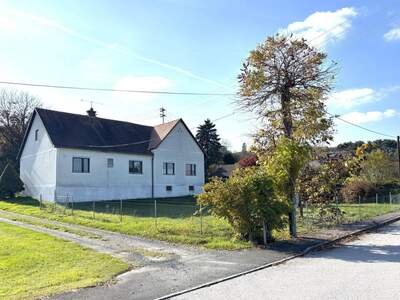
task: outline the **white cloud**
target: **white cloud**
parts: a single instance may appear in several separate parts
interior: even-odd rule
[[[344,38],[351,25],[352,18],[356,17],[358,13],[353,7],[346,7],[334,11],[316,12],[307,17],[304,21],[295,22],[288,25],[288,27],[282,32],[292,33],[296,36],[300,36],[310,41],[315,47],[323,47],[330,42],[333,42]]]
[[[168,89],[171,85],[171,81],[164,77],[158,76],[127,76],[119,79],[114,85],[114,89],[123,90],[130,90],[153,91],[162,91]],[[137,101],[147,101],[152,99],[157,95],[149,93],[133,93],[117,92],[113,92],[113,99],[118,100],[128,101],[133,104]]]
[[[337,92],[331,94],[328,99],[328,105],[336,108],[343,109],[347,109],[375,101],[379,100],[379,93],[370,88],[359,88],[357,89],[350,89]]]
[[[400,27],[396,27],[398,28],[394,28],[384,34],[384,38],[387,42],[388,41],[400,40]]]
[[[353,112],[342,115],[341,118],[345,120],[356,124],[360,124],[374,122],[378,122],[388,118],[391,118],[399,114],[396,110],[392,109],[388,109],[385,111],[381,111],[359,112]]]

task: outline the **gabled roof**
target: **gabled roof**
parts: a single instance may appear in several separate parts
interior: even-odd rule
[[[151,150],[157,148],[160,143],[164,140],[176,125],[180,122],[185,123],[180,119],[155,126],[149,126],[132,123],[82,115],[62,112],[38,108],[36,108],[30,119],[26,134],[20,148],[19,157],[20,157],[35,116],[38,115],[42,121],[53,144],[57,148],[73,148],[104,151],[152,155]]]

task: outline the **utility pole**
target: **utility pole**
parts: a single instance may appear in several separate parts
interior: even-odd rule
[[[398,160],[398,166],[399,178],[400,176],[400,136],[397,136],[397,144]]]
[[[161,107],[160,110],[160,117],[162,118],[162,122],[164,125],[166,114],[166,109],[163,107]]]

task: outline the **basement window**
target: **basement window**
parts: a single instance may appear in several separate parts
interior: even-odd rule
[[[167,185],[166,187],[166,191],[172,191],[172,186],[171,185]]]
[[[88,158],[77,157],[73,157],[72,164],[72,172],[75,173],[89,173],[90,171],[90,159]]]
[[[189,191],[192,192],[194,192],[194,186],[192,185],[189,186]]]

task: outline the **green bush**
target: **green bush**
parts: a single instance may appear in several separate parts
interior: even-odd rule
[[[19,177],[19,175],[11,163],[8,163],[5,167],[1,175],[0,176],[0,197],[14,197],[16,193],[22,191],[23,189],[23,184]]]
[[[224,181],[218,178],[214,178],[204,186],[204,192],[198,196],[198,202],[204,206],[209,207],[213,215],[224,218],[229,222],[239,237],[255,242],[262,240],[263,234],[263,226],[266,225],[267,231],[267,239],[271,238],[270,232],[274,229],[283,229],[286,223],[285,217],[290,209],[288,203],[280,200],[276,196],[274,190],[274,184],[272,179],[261,167],[250,167],[245,169],[241,168],[236,170],[231,177]]]

